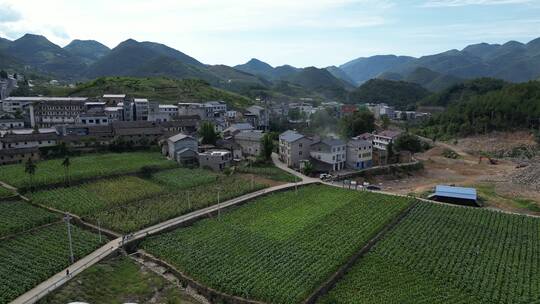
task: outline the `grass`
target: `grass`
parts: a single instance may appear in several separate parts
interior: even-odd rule
[[[70,265],[66,224],[60,222],[37,231],[25,233],[0,242],[0,303],[7,303],[63,269]],[[77,260],[89,254],[108,240],[104,236],[101,244],[97,235],[72,225],[71,230],[74,256]]]
[[[416,206],[406,218],[398,225],[365,256],[360,260],[324,299],[320,303],[536,303],[540,302],[540,219],[536,218],[506,214],[482,209],[455,207],[425,203]]]
[[[494,184],[486,183],[481,184],[472,185],[477,189],[480,200],[485,204],[489,205],[493,205],[506,206],[518,209],[535,212],[540,212],[540,203],[536,202],[536,201],[518,196],[514,196],[502,195],[497,192]]]
[[[84,179],[132,173],[139,171],[144,166],[156,166],[162,168],[169,168],[177,166],[174,162],[167,160],[157,152],[133,152],[131,153],[118,153],[94,154],[78,157],[71,158],[70,174],[70,179],[73,181]],[[2,170],[0,170],[0,180],[18,188],[40,187],[53,184],[63,183],[65,179],[64,167],[62,165],[63,159],[56,159],[43,161],[36,163],[36,172],[32,184],[29,176],[25,172],[25,164],[18,164],[2,166]]]
[[[211,171],[202,169],[197,169],[177,168],[170,170],[162,171],[157,173],[152,176],[152,180],[158,183],[162,184],[167,187],[173,191],[177,190],[181,190],[197,186],[211,183],[216,181],[219,176],[220,175]]]
[[[101,262],[91,267],[63,286],[37,303],[41,304],[66,303],[74,302],[120,304],[125,303],[150,303],[154,301],[171,304],[191,303],[181,291],[163,278],[144,268],[134,261],[126,257],[118,257]]]
[[[332,187],[318,185],[302,187],[297,192],[291,191],[266,196],[232,211],[217,219],[202,220],[187,228],[183,228],[145,240],[141,245],[144,250],[172,264],[178,269],[206,285],[229,294],[272,303],[292,303],[302,301],[378,231],[408,205],[413,200],[365,192],[361,193]]]
[[[281,182],[289,183],[299,181],[295,176],[289,173],[278,168],[272,164],[264,164],[262,165],[255,165],[251,167],[245,166],[240,166],[236,168],[236,172],[243,173],[252,174],[276,181]]]
[[[34,206],[22,201],[10,201],[6,202],[0,202],[0,238],[9,235],[20,232],[42,225],[47,224],[60,219],[60,216],[56,214]]]

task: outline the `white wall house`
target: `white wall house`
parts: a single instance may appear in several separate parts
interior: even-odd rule
[[[310,146],[312,142],[311,138],[305,136],[295,131],[289,130],[279,135],[279,157],[281,161],[285,163],[289,167],[296,168],[300,168],[300,163],[303,161],[309,160]]]
[[[377,149],[386,151],[389,144],[395,140],[401,133],[402,132],[397,131],[393,131],[387,130],[376,134],[373,134],[373,147]]]
[[[310,156],[314,161],[314,165],[318,170],[325,171],[337,171],[341,170],[345,168],[346,158],[346,143],[339,139],[333,139],[324,139],[314,143],[311,145],[311,149]]]
[[[363,169],[372,167],[373,157],[372,153],[373,151],[373,145],[372,141],[360,137],[356,137],[348,141],[347,145],[346,164],[348,168],[353,169]]]

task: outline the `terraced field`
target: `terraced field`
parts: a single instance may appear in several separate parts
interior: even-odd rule
[[[129,153],[118,153],[94,154],[78,157],[71,158],[70,174],[70,179],[73,181],[90,178],[132,173],[139,171],[143,166],[152,166],[162,168],[172,168],[178,165],[174,162],[166,160],[162,155],[156,152],[133,152]],[[64,182],[65,178],[64,168],[62,165],[63,159],[54,159],[36,163],[37,169],[31,185],[29,176],[25,172],[25,164],[4,165],[0,171],[0,180],[18,188],[27,188],[31,186],[37,187]]]
[[[60,216],[46,210],[31,205],[22,201],[8,201],[4,202],[0,202],[0,238],[1,238],[39,226],[60,220]]]
[[[227,213],[220,218],[202,220],[189,227],[147,239],[141,246],[146,251],[172,264],[178,269],[206,285],[229,294],[274,303],[294,303],[302,301],[380,230],[411,203],[412,199],[392,197],[365,192],[363,193],[318,185],[304,187],[298,190],[269,195]]]
[[[0,303],[8,303],[28,290],[70,265],[66,223],[58,223],[37,231],[20,234],[13,238],[5,239],[0,241]],[[73,252],[76,259],[83,258],[108,240],[104,236],[101,244],[97,235],[72,225]]]
[[[413,209],[409,216],[371,250],[326,297],[320,303],[501,303],[540,303],[540,219],[469,208],[460,208],[430,204],[420,204]]]

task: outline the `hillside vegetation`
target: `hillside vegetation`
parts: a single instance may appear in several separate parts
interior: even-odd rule
[[[373,79],[368,81],[350,93],[349,98],[349,103],[386,103],[389,105],[395,106],[400,109],[407,109],[415,107],[416,103],[430,94],[427,90],[418,84],[401,81],[395,81],[380,79]]]
[[[466,100],[456,102],[450,105],[446,111],[435,116],[427,122],[421,130],[420,133],[426,136],[431,137],[467,136],[473,134],[484,134],[493,131],[501,131],[533,128],[537,129],[540,122],[540,81],[532,81],[527,83],[507,85],[498,90],[491,91],[487,93],[473,96]]]
[[[499,79],[485,78],[480,78],[478,79],[470,80],[456,84],[438,93],[429,96],[420,102],[421,105],[432,106],[441,106],[445,107],[454,103],[468,100],[471,98],[493,91],[502,89],[507,83],[504,81]]]

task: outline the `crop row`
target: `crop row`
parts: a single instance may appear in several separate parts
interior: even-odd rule
[[[131,201],[145,198],[165,193],[166,188],[150,181],[136,177],[130,176],[125,176],[118,178],[101,180],[96,182],[88,183],[78,186],[48,190],[41,191],[30,194],[31,199],[35,202],[41,204],[61,210],[66,211],[82,216],[89,215],[106,208],[124,204]]]
[[[131,173],[136,172],[145,166],[153,166],[163,168],[171,168],[177,165],[173,162],[167,160],[158,153],[152,152],[134,152],[130,153],[118,153],[96,154],[70,158],[69,175],[70,180],[74,181],[83,179]],[[62,165],[63,159],[55,159],[43,161],[36,163],[37,168],[32,183],[29,175],[25,173],[25,164],[18,164],[2,166],[2,170],[0,170],[0,180],[19,188],[26,188],[32,186],[41,186],[65,182],[65,167]]]
[[[143,242],[142,248],[154,255],[165,260],[202,283],[219,290],[230,294],[272,303],[291,303],[303,300],[385,225],[408,205],[412,200],[369,193],[362,193],[325,186],[308,186],[298,190],[269,195],[232,211],[217,219],[209,219],[198,222],[192,226],[151,238]]]
[[[0,303],[4,304],[9,302],[46,279],[70,265],[66,223],[60,223],[45,228],[37,232],[28,233],[0,242]],[[97,248],[100,244],[98,236],[72,225],[73,252],[76,259],[86,256]],[[103,237],[103,242],[107,241]]]
[[[209,170],[197,169],[179,168],[163,171],[156,173],[152,176],[152,180],[167,187],[173,191],[181,190],[186,189],[193,187],[211,183],[216,181],[219,175]]]
[[[105,226],[115,231],[122,232],[132,232],[143,228],[192,211],[216,204],[218,201],[218,192],[220,197],[220,202],[254,191],[264,188],[266,185],[255,183],[253,189],[251,184],[240,178],[234,177],[228,177],[216,180],[215,177],[213,182],[167,194],[125,204],[103,210],[89,216],[90,220],[95,222],[98,220]]]
[[[1,186],[0,187],[0,200],[8,198],[14,196],[14,193],[12,191]]]
[[[58,215],[34,206],[22,201],[9,201],[7,202],[0,202],[0,238],[15,233],[23,231],[58,220],[60,219]]]
[[[475,209],[453,207],[429,204],[420,204],[385,238],[377,244],[321,302],[326,303],[535,303],[540,302],[540,219]]]

